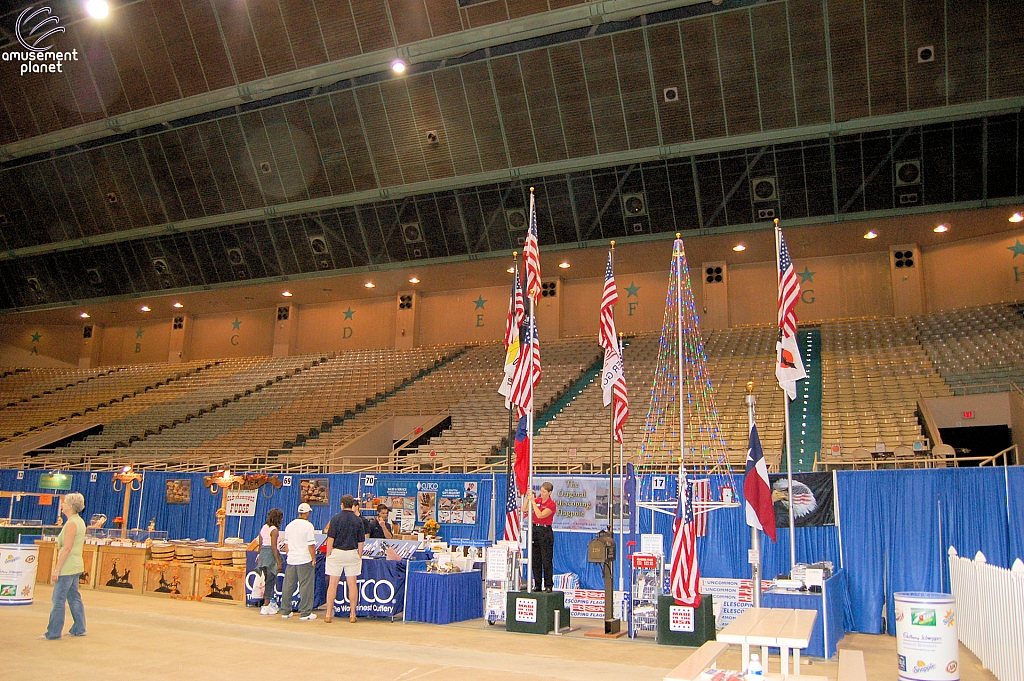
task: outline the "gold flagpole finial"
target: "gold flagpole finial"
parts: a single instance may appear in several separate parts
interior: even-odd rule
[[[530,188],[530,192],[533,193],[534,193],[535,189],[532,185]]]
[[[611,248],[614,249],[615,245],[615,240],[611,240],[610,243]]]
[[[681,233],[677,232],[675,236],[676,236],[676,239],[680,239],[681,237]]]
[[[517,260],[518,252],[516,251],[513,252],[513,257],[514,261]]]
[[[754,383],[752,380],[747,382],[746,386],[748,394],[752,394],[754,385]]]
[[[778,217],[777,219],[776,217],[774,220],[774,224],[777,228],[778,227],[779,221]]]

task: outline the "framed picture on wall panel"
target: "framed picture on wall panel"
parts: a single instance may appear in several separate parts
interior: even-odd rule
[[[189,504],[191,500],[191,479],[172,479],[165,482],[165,498],[167,504]]]

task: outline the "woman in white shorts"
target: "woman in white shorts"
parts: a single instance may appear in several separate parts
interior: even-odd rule
[[[327,597],[328,610],[324,622],[330,623],[333,617],[338,585],[341,577],[345,577],[349,604],[349,621],[355,623],[359,596],[357,579],[361,572],[362,554],[365,535],[363,522],[358,513],[358,507],[352,495],[344,495],[341,500],[342,510],[332,518],[327,530],[325,572],[328,578]]]

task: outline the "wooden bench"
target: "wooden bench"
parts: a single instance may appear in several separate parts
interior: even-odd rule
[[[841,649],[839,652],[839,662],[838,681],[866,681],[866,671],[863,652],[859,650],[847,649]]]
[[[672,671],[664,677],[664,681],[694,681],[700,677],[701,673],[713,665],[719,656],[723,654],[729,647],[727,643],[715,641],[707,641]]]

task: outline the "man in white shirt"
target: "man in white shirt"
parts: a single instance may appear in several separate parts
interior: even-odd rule
[[[300,598],[299,609],[301,621],[316,620],[316,614],[312,612],[314,599],[315,557],[315,532],[313,524],[307,520],[312,508],[306,503],[301,503],[298,508],[298,517],[285,527],[285,540],[287,544],[287,554],[285,575],[282,594],[282,608],[285,612],[281,618],[290,618],[292,614],[291,598],[295,591],[297,582]]]

